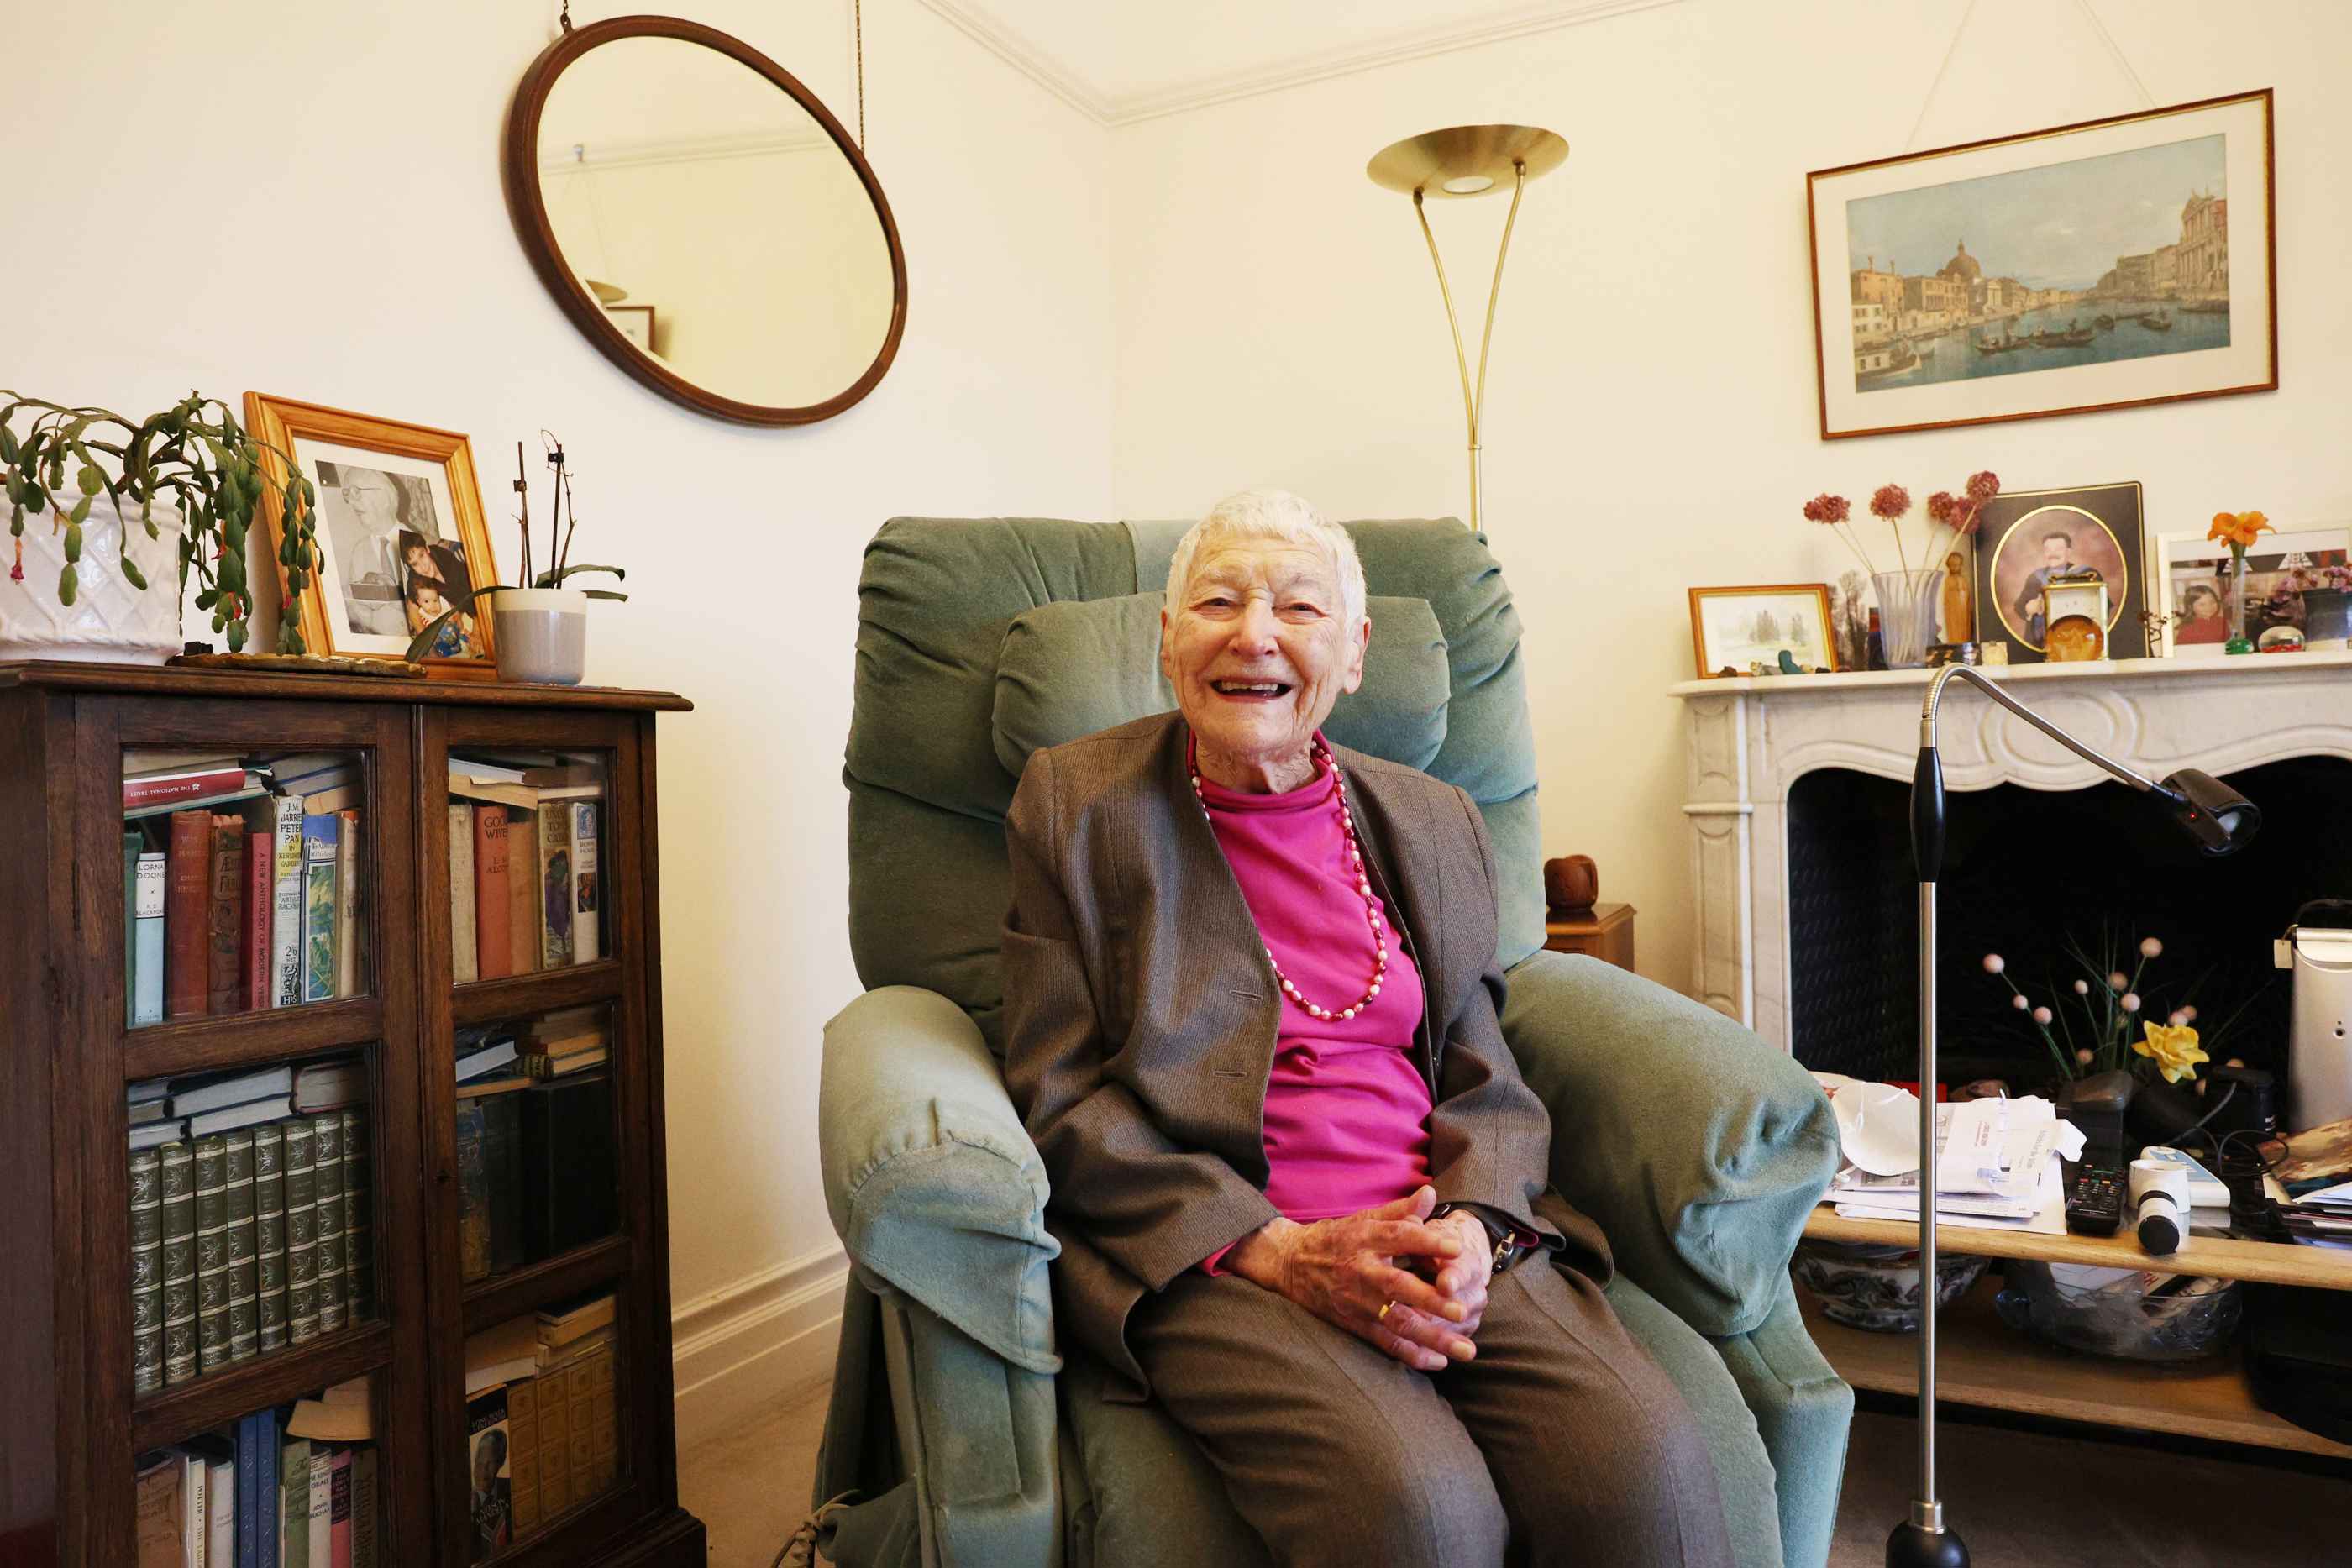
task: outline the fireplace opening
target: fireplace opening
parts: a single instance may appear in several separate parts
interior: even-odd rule
[[[2231,773],[2226,780],[2263,811],[2263,830],[2235,855],[2208,860],[2156,807],[2120,783],[2055,793],[2009,784],[1948,795],[1948,848],[1938,892],[1938,1025],[1945,1081],[2001,1076],[2020,1093],[2048,1085],[2057,1068],[2026,1013],[2014,1009],[2010,987],[1982,967],[1986,953],[2002,955],[2009,977],[2038,1005],[2075,1007],[2072,983],[2085,973],[2066,950],[2069,939],[2095,953],[2111,932],[2137,967],[2138,940],[2154,936],[2165,948],[2142,975],[2143,1021],[2193,1001],[2202,1033],[2247,1007],[2212,1055],[2284,1073],[2290,996],[2285,975],[2273,967],[2273,944],[2306,900],[2352,894],[2352,761],[2305,756]],[[1917,888],[1908,840],[1908,784],[1841,768],[1809,772],[1791,787],[1788,805],[1791,1047],[1804,1066],[1869,1079],[1914,1079],[1917,1061]]]

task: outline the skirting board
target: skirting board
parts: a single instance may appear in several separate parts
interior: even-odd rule
[[[682,1450],[744,1417],[796,1399],[830,1378],[835,1356],[848,1260],[837,1244],[759,1272],[684,1304],[673,1312],[673,1361],[677,1447]]]

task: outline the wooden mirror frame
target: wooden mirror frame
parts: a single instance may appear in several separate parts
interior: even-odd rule
[[[730,35],[694,22],[660,16],[628,16],[567,30],[532,62],[515,92],[507,120],[502,173],[508,207],[519,238],[543,284],[592,344],[633,378],[671,400],[719,418],[753,425],[778,426],[815,423],[842,413],[866,396],[888,369],[901,342],[908,306],[907,273],[901,241],[891,209],[873,172],[848,132],[807,88],[765,56]],[[599,46],[634,36],[671,38],[708,47],[753,70],[790,97],[821,126],[853,168],[873,204],[887,246],[893,275],[893,308],[886,338],[874,361],[851,386],[824,402],[796,408],[742,402],[692,382],[633,347],[565,261],[547,213],[540,180],[538,141],[541,115],[552,86],[572,62]]]

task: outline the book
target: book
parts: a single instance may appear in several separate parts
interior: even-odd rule
[[[278,754],[260,754],[247,760],[256,772],[266,774],[275,789],[298,797],[357,781],[360,777],[360,759],[355,753],[341,751],[313,751]]]
[[[357,1448],[353,1458],[352,1491],[352,1559],[350,1568],[378,1568],[378,1475],[376,1448],[372,1445]]]
[[[454,983],[469,983],[478,978],[478,956],[475,925],[476,904],[475,841],[472,805],[455,800],[448,805],[449,880],[451,954]]]
[[[243,901],[244,852],[242,819],[229,814],[212,817],[214,851],[211,870],[211,895],[208,909],[208,1012],[217,1015],[242,1010],[245,990],[241,957],[244,938]]]
[[[573,963],[590,963],[600,957],[598,804],[593,800],[576,800],[570,804],[572,849],[571,859]]]
[[[193,1568],[205,1568],[210,1536],[209,1461],[201,1454],[184,1446],[172,1450],[182,1465],[182,1531],[181,1543],[183,1561]]]
[[[508,1381],[509,1501],[512,1528],[518,1541],[537,1528],[541,1519],[539,1454],[538,1391],[536,1377],[526,1374]]]
[[[529,1087],[534,1081],[531,1077],[518,1072],[467,1080],[457,1084],[456,1097],[461,1101],[483,1098]]]
[[[520,1092],[511,1091],[480,1097],[484,1119],[482,1153],[488,1195],[489,1267],[494,1274],[519,1267],[526,1260],[521,1208]]]
[[[336,812],[341,825],[338,845],[337,897],[340,915],[336,937],[336,996],[348,997],[362,995],[360,952],[365,924],[361,899],[362,856],[360,811],[344,808]]]
[[[160,1150],[145,1149],[129,1155],[129,1232],[131,1269],[133,1393],[142,1396],[157,1392],[163,1386],[163,1227]]]
[[[215,803],[258,789],[261,781],[232,758],[206,764],[125,774],[121,779],[122,809],[126,815]]]
[[[211,897],[212,825],[209,814],[188,810],[172,816],[167,862],[165,987],[167,1017],[199,1016],[209,1011],[209,952],[207,932]]]
[[[127,1025],[137,1027],[137,946],[136,942],[137,871],[139,857],[144,847],[144,834],[135,830],[126,830],[123,836],[123,871],[124,997]]]
[[[466,1409],[470,1467],[471,1562],[481,1563],[512,1542],[509,1435],[505,1390],[499,1385],[470,1399]]]
[[[305,884],[303,872],[302,802],[297,798],[280,796],[272,801],[274,867],[272,914],[272,943],[274,975],[273,1006],[291,1006],[302,1001],[302,934]]]
[[[287,1321],[289,1344],[301,1344],[316,1337],[320,1332],[318,1282],[316,1185],[313,1124],[310,1118],[295,1116],[284,1124],[284,1144],[287,1258]]]
[[[352,1559],[351,1476],[352,1448],[341,1446],[335,1451],[331,1472],[331,1536],[333,1568],[351,1568]]]
[[[459,1055],[455,1062],[455,1075],[459,1082],[478,1077],[517,1060],[517,1043],[511,1037],[489,1041]]]
[[[512,974],[510,921],[511,908],[507,810],[502,806],[484,803],[474,808],[477,977],[485,980]]]
[[[355,1400],[332,1396],[298,1401],[293,1406],[288,1421],[288,1431],[318,1443],[351,1443],[369,1441],[373,1436],[373,1413],[362,1388],[361,1397]],[[364,1377],[354,1381],[364,1385]]]
[[[182,1568],[182,1538],[184,1501],[182,1493],[184,1469],[177,1456],[167,1452],[140,1457],[134,1472],[133,1531],[136,1568]]]
[[[534,1375],[539,1350],[535,1318],[525,1316],[514,1318],[467,1336],[464,1346],[465,1388],[468,1399],[488,1388]]]
[[[343,1107],[364,1099],[368,1090],[366,1065],[363,1060],[356,1057],[308,1064],[295,1070],[290,1092],[294,1112],[310,1113]]]
[[[198,1371],[206,1374],[227,1365],[229,1274],[227,1258],[227,1238],[226,1137],[213,1134],[194,1141]]]
[[[332,1000],[336,995],[336,927],[338,906],[340,819],[332,815],[306,814],[303,821],[304,858],[303,998],[304,1001]]]
[[[348,1261],[345,1250],[343,1163],[341,1113],[320,1113],[311,1118],[314,1166],[315,1238],[320,1331],[323,1333],[341,1329],[348,1320]]]
[[[129,1104],[126,1108],[128,1124],[132,1127],[164,1121],[168,1113],[168,1103],[163,1101],[151,1101]]]
[[[541,927],[542,942],[541,967],[565,967],[572,962],[572,905],[571,838],[572,816],[569,801],[547,801],[541,807],[539,823]]]
[[[278,1454],[281,1437],[276,1409],[266,1409],[250,1417],[256,1427],[256,1452],[254,1459],[257,1479],[254,1500],[257,1540],[256,1568],[274,1568],[280,1557],[281,1524],[280,1469],[270,1460]]]
[[[518,1064],[529,1077],[541,1080],[585,1071],[608,1062],[609,1049],[599,1044],[561,1057],[535,1053],[519,1058]]]
[[[161,1120],[131,1127],[129,1134],[129,1147],[134,1150],[162,1146],[187,1135],[187,1122],[180,1120]]]
[[[527,1256],[544,1259],[614,1233],[618,1228],[618,1184],[612,1085],[608,1072],[590,1071],[539,1082],[521,1093],[523,1239]]]
[[[171,1113],[175,1116],[193,1115],[290,1092],[294,1077],[290,1066],[282,1065],[257,1069],[226,1071],[173,1079],[170,1097]]]
[[[609,1291],[543,1309],[535,1314],[535,1337],[540,1344],[555,1350],[567,1347],[600,1329],[610,1327],[615,1320],[615,1298]]]
[[[230,1274],[228,1300],[228,1358],[232,1365],[258,1354],[258,1304],[254,1134],[247,1129],[226,1134],[226,1212],[227,1220],[226,1254]]]
[[[277,1095],[219,1109],[191,1117],[188,1123],[190,1136],[201,1137],[215,1133],[226,1133],[279,1119],[289,1113],[291,1107],[289,1095]]]
[[[311,1568],[331,1568],[332,1557],[331,1532],[331,1492],[333,1453],[331,1447],[314,1442],[310,1454],[308,1491],[307,1551]]]
[[[258,1506],[260,1495],[259,1479],[265,1464],[262,1455],[277,1451],[274,1433],[266,1447],[262,1440],[263,1423],[270,1418],[265,1412],[254,1412],[238,1418],[235,1427],[235,1479],[236,1493],[235,1529],[237,1568],[257,1568],[260,1563]]]
[[[349,783],[301,796],[306,815],[338,815],[344,810],[359,809],[363,803],[362,787],[356,783]]]
[[[510,974],[534,973],[542,967],[537,908],[535,869],[540,863],[538,850],[538,819],[536,809],[509,811],[508,834],[509,907],[508,919],[510,956]]]
[[[483,1104],[478,1100],[463,1100],[457,1103],[455,1147],[458,1186],[461,1280],[468,1282],[488,1277],[491,1270],[489,1194],[485,1146],[486,1117]]]
[[[164,1014],[165,955],[165,915],[168,881],[167,856],[162,852],[145,852],[139,854],[136,864],[131,1022],[134,1027],[161,1021]]]
[[[265,1354],[284,1347],[289,1343],[287,1316],[287,1253],[284,1155],[285,1127],[274,1122],[254,1129],[254,1158],[257,1279],[258,1296],[258,1350]]]
[[[279,1451],[281,1549],[278,1568],[310,1568],[308,1520],[309,1512],[309,1474],[311,1443],[307,1437],[292,1435],[292,1420],[289,1421],[289,1435],[282,1439]]]
[[[194,1152],[189,1143],[174,1141],[159,1149],[162,1227],[163,1322],[163,1380],[166,1386],[190,1381],[198,1375],[195,1180]]]
[[[267,832],[246,832],[245,842],[245,930],[237,937],[237,967],[245,977],[245,988],[236,1002],[242,1006],[275,1006],[278,1002],[278,978],[270,948],[278,915],[278,844]]]
[[[348,1106],[340,1112],[344,1157],[344,1218],[349,1319],[356,1322],[374,1315],[374,1280],[373,1172],[369,1119],[363,1108]]]
[[[190,1446],[205,1454],[206,1465],[207,1528],[205,1562],[212,1568],[226,1568],[235,1562],[235,1535],[236,1471],[233,1446],[214,1436],[191,1440]]]

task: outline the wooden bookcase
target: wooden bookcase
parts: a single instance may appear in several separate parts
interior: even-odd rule
[[[0,1562],[106,1568],[133,1561],[133,1458],[361,1374],[370,1375],[380,1473],[379,1560],[386,1564],[467,1563],[470,1496],[463,1384],[465,1334],[595,1289],[616,1296],[618,1482],[494,1558],[499,1564],[703,1564],[704,1528],[677,1506],[671,1381],[654,737],[656,714],[690,706],[669,694],[57,664],[0,664]],[[272,1062],[341,1050],[363,1053],[372,1083],[376,1316],[302,1343],[136,1397],[132,1387],[125,1085],[147,1078]],[[125,747],[352,749],[365,759],[365,893],[373,994],[271,1010],[126,1028],[121,788]],[[593,1003],[610,1006],[620,1226],[613,1236],[471,1284],[461,1281],[452,1040],[457,1027]],[[606,957],[568,967],[458,986],[451,978],[446,751],[465,745],[597,751],[607,767],[601,850]]]

